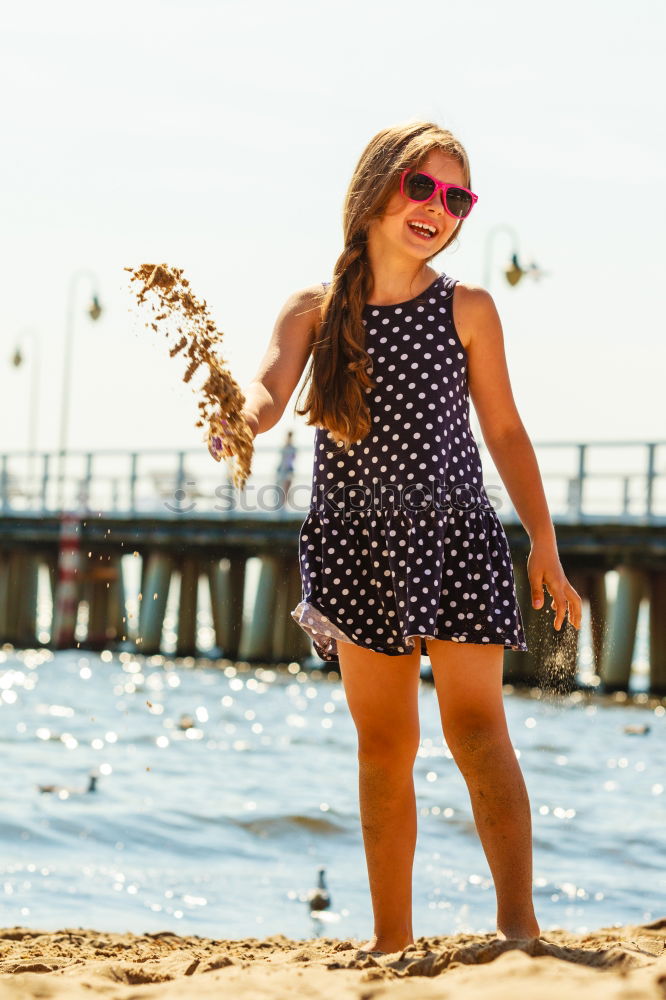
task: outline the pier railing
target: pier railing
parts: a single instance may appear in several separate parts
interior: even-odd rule
[[[190,450],[159,448],[140,450],[98,449],[94,451],[42,452],[13,451],[0,454],[0,514],[4,516],[51,516],[65,510],[127,516],[198,517],[276,517],[304,515],[310,505],[312,446],[304,445],[296,450],[291,477],[280,470],[282,447],[256,445],[253,461],[253,473],[242,491],[233,486],[228,463],[215,463],[204,447]],[[551,441],[533,442],[553,519],[575,521],[595,520],[650,523],[666,521],[666,440],[650,441]],[[515,509],[485,447],[479,442],[484,470],[484,480],[489,498],[504,521],[517,520]]]

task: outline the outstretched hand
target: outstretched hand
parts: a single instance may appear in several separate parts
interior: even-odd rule
[[[232,458],[237,453],[234,449],[234,440],[238,449],[238,434],[234,437],[230,421],[218,412],[215,419],[207,430],[205,438],[210,455],[218,462],[225,458]],[[242,423],[252,440],[256,437],[258,429],[258,418],[243,408],[240,415]],[[237,420],[234,426],[237,430],[239,425]]]
[[[542,608],[544,599],[543,591],[544,585],[552,598],[550,607],[555,612],[554,629],[559,631],[568,611],[569,621],[576,629],[580,630],[582,617],[582,600],[567,578],[559,559],[556,547],[553,543],[533,543],[527,562],[527,568],[531,591],[532,604],[534,608]]]

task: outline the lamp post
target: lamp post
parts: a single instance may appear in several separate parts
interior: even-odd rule
[[[59,447],[58,478],[58,508],[62,511],[64,500],[64,469],[68,430],[71,386],[72,348],[73,343],[76,293],[80,279],[84,277],[88,279],[92,288],[92,296],[86,312],[94,322],[99,319],[102,309],[97,292],[97,279],[93,272],[87,269],[80,269],[71,275],[69,283],[67,306],[63,366],[61,412]]]
[[[34,329],[25,329],[19,335],[11,360],[14,367],[19,368],[24,364],[24,354],[21,349],[21,344],[24,337],[29,336],[32,341],[32,352],[29,356],[31,361],[31,385],[28,404],[28,440],[29,462],[28,469],[29,481],[32,482],[36,449],[38,421],[39,393],[40,353],[39,337]]]
[[[518,257],[518,237],[515,229],[508,224],[498,224],[487,231],[485,246],[484,288],[488,289],[490,285],[492,276],[492,256],[495,238],[501,231],[509,236],[512,245],[511,258],[511,265],[504,270],[505,277],[510,286],[515,286],[524,276],[529,275],[537,280],[547,274],[533,262],[525,268],[520,265]]]

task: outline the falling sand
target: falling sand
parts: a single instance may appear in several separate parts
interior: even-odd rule
[[[183,277],[183,270],[163,264],[144,264],[134,268],[125,268],[131,275],[130,281],[138,283],[134,289],[139,307],[151,310],[145,325],[164,334],[170,346],[169,353],[172,358],[183,351],[189,362],[182,380],[188,384],[201,366],[206,366],[209,373],[197,391],[199,397],[197,403],[200,415],[194,426],[206,428],[204,440],[216,435],[224,438],[235,460],[232,471],[233,484],[242,490],[250,474],[253,451],[253,434],[242,413],[245,397],[216,350],[222,343],[223,335],[217,328],[209,313],[206,302],[198,300],[191,291],[189,280]]]

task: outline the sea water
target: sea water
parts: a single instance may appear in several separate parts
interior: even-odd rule
[[[3,924],[53,930],[71,926],[133,932],[166,930],[222,938],[282,933],[299,939],[319,935],[365,939],[372,933],[372,917],[358,807],[356,734],[339,677],[289,663],[278,669],[220,660],[178,660],[125,653],[5,649],[0,655],[0,735],[3,764],[3,805],[0,815],[0,914]],[[666,913],[665,703],[644,694],[606,696],[577,692],[564,696],[537,690],[519,692],[506,687],[504,701],[510,733],[530,795],[533,832],[535,908],[542,930],[560,927],[580,932],[600,926],[653,920]],[[413,902],[415,935],[495,931],[496,896],[475,824],[466,785],[443,738],[435,689],[423,679],[419,689],[421,744],[414,770],[418,819]],[[331,906],[312,919],[306,893],[316,885],[319,868],[324,868]],[[98,776],[95,791],[85,792],[91,772]],[[39,784],[61,786],[63,791],[39,792]],[[646,727],[636,735],[624,731],[628,724]]]

